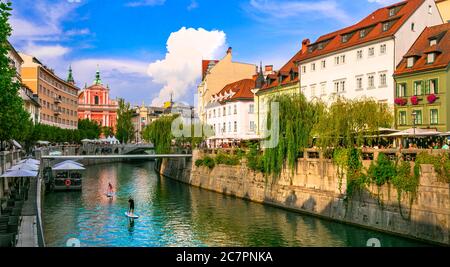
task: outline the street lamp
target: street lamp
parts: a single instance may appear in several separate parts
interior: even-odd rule
[[[413,125],[413,137],[415,137],[415,129],[416,125],[415,127],[416,122],[416,118],[417,114],[416,111],[413,111],[411,115],[412,115]]]

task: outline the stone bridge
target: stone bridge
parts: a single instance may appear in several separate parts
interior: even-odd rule
[[[114,145],[91,144],[87,144],[80,147],[77,154],[82,155],[122,155],[145,154],[154,154],[154,146],[151,144],[136,144]]]

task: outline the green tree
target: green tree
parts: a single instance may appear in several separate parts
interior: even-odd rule
[[[123,143],[127,143],[135,138],[134,128],[133,125],[132,121],[133,111],[131,108],[129,103],[126,103],[124,99],[119,99],[118,104],[119,102],[119,107],[118,114],[116,135],[118,140],[119,140]]]
[[[112,127],[103,126],[101,130],[103,135],[104,136],[106,137],[114,135],[114,131],[113,131]]]
[[[8,38],[11,34],[12,29],[8,21],[12,10],[10,1],[9,3],[0,2],[0,136],[1,150],[3,150],[3,142],[12,139],[22,140],[20,141],[26,140],[31,128],[31,121],[29,113],[24,109],[21,97],[19,96],[20,84],[15,78],[16,76],[16,72],[15,68],[11,67],[7,52],[11,49]]]
[[[150,124],[145,127],[142,133],[142,136],[145,141],[150,142],[154,145],[156,154],[163,154],[170,153],[171,144],[174,137],[171,131],[172,123],[179,115],[172,115],[170,116],[164,116],[159,118]]]
[[[100,125],[96,122],[88,119],[78,120],[78,129],[80,134],[80,138],[83,139],[95,139],[99,138],[101,131],[102,130]]]

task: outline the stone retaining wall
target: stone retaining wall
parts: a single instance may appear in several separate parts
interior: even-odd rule
[[[280,207],[329,219],[425,241],[450,246],[450,184],[439,182],[431,165],[423,165],[417,196],[410,206],[410,197],[403,193],[400,206],[397,191],[393,186],[385,185],[380,188],[373,186],[363,192],[355,194],[352,199],[346,200],[344,192],[346,183],[344,178],[340,189],[335,167],[331,161],[323,158],[315,159],[300,159],[296,169],[293,173],[285,170],[277,181],[273,183],[261,173],[256,173],[248,169],[244,162],[238,166],[217,165],[212,171],[206,167],[196,167],[194,163],[196,159],[202,158],[203,154],[198,151],[194,151],[192,160],[188,159],[164,159],[158,167],[161,174],[185,183],[220,193]],[[371,161],[365,161],[364,165],[368,165]]]

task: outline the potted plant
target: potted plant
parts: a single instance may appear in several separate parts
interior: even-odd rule
[[[430,104],[434,103],[437,99],[437,96],[435,94],[431,94],[427,96],[427,99]]]
[[[416,96],[412,96],[411,98],[411,102],[413,105],[417,105],[418,104],[420,99]]]
[[[401,98],[396,98],[394,101],[394,103],[398,105],[403,106],[407,104],[407,99]]]

